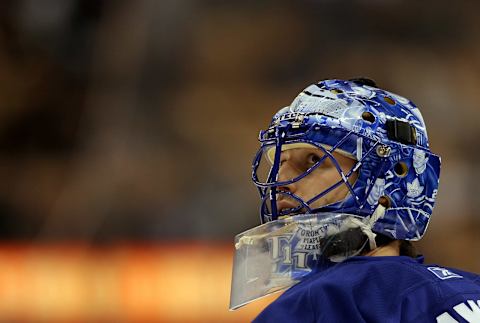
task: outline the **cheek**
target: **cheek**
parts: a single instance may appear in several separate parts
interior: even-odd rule
[[[338,182],[341,178],[337,170],[329,168],[330,169],[319,169],[318,172],[315,171],[308,176],[303,179],[298,191],[303,197],[311,198],[322,192]]]

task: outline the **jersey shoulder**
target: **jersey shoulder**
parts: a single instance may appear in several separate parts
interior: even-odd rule
[[[361,296],[356,298],[356,302],[361,306],[375,303],[375,308],[379,309],[391,322],[435,322],[439,321],[444,322],[480,322],[480,275],[457,269],[434,264],[423,264],[423,259],[417,259],[397,257],[383,259],[361,259],[351,262],[359,265],[353,272],[353,265],[343,271],[341,265],[336,275],[347,275],[356,272],[355,281],[349,282],[359,287],[357,293]],[[442,317],[449,320],[442,321]],[[351,289],[354,294],[355,289]],[[363,302],[364,298],[367,302]]]
[[[476,274],[454,268],[446,267],[439,265],[423,265],[421,270],[427,277],[423,283],[406,291],[402,303],[403,320],[408,322],[480,322],[480,276]]]

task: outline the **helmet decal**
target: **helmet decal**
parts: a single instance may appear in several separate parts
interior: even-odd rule
[[[383,178],[377,178],[374,183],[369,195],[368,194],[367,203],[372,206],[373,206],[377,204],[380,197],[384,195],[385,185],[385,179]],[[367,187],[369,186],[368,184]]]

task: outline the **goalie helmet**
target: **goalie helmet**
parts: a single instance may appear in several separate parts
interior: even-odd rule
[[[373,81],[366,79],[347,80],[326,80],[309,86],[298,95],[290,105],[277,112],[267,130],[260,132],[259,139],[261,146],[253,161],[252,178],[259,191],[261,199],[261,222],[265,223],[286,216],[300,213],[317,214],[322,212],[352,214],[362,218],[371,217],[380,203],[386,209],[372,224],[372,231],[398,240],[419,240],[424,234],[433,211],[438,188],[441,159],[430,151],[425,123],[420,112],[413,102],[396,94],[377,88]],[[339,181],[307,201],[283,188],[302,180],[324,163],[327,158],[338,169]],[[281,151],[306,146],[313,146],[323,151],[324,156],[311,167],[295,178],[279,179]],[[349,193],[343,200],[313,208],[313,203],[340,185],[346,185]],[[347,172],[343,172],[334,156],[335,152],[354,159],[357,163]],[[297,202],[297,207],[284,210],[277,209],[277,199],[283,195]],[[351,179],[353,173],[357,177],[353,184]]]

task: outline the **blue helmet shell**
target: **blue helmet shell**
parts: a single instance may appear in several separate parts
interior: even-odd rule
[[[371,216],[380,202],[388,204],[384,216],[376,221],[372,231],[400,240],[419,240],[424,234],[432,214],[438,189],[441,158],[430,151],[426,127],[420,112],[414,103],[403,97],[358,81],[326,80],[309,86],[298,95],[290,105],[282,109],[275,114],[268,129],[260,132],[261,147],[254,160],[252,178],[259,190],[262,201],[261,216],[262,222],[274,220],[283,214],[276,209],[276,197],[279,193],[288,195],[299,202],[307,213],[329,212],[354,214],[363,217]],[[311,201],[304,201],[295,195],[279,191],[279,187],[288,183],[278,181],[279,164],[274,160],[267,180],[263,181],[259,180],[257,173],[262,153],[270,147],[276,148],[274,157],[278,160],[283,146],[294,143],[305,143],[316,146],[324,151],[326,156],[336,162],[332,154],[335,150],[345,153],[357,160],[356,166],[347,174],[342,174],[343,182],[335,185],[346,184],[351,192],[344,200],[314,209],[309,207]],[[353,185],[347,181],[352,172],[357,172],[357,178]],[[304,174],[294,179],[290,182],[299,181],[313,170],[309,170]]]

